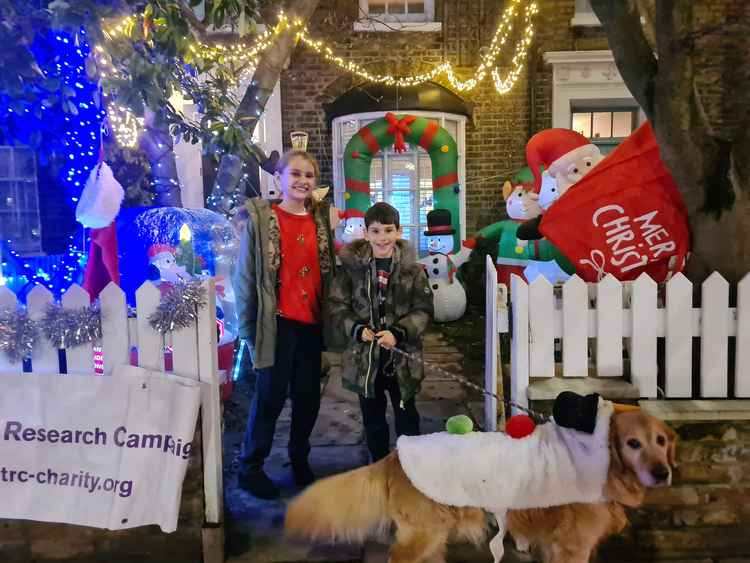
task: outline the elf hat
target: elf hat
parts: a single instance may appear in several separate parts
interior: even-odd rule
[[[174,255],[176,254],[176,249],[170,245],[164,244],[153,244],[148,248],[147,253],[149,260],[156,258],[159,254],[168,253]]]
[[[599,150],[588,139],[576,131],[560,128],[550,128],[542,131],[534,135],[526,144],[526,159],[534,178],[534,191],[538,193],[541,187],[541,180],[540,165],[544,166],[552,176],[566,167],[572,162],[588,154],[596,154]]]
[[[427,213],[427,229],[424,233],[425,236],[431,236],[452,235],[456,232],[452,225],[451,214],[449,210],[445,209],[435,209]]]

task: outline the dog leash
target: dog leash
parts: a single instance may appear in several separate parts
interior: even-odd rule
[[[492,397],[510,407],[514,407],[528,415],[537,423],[544,423],[549,421],[550,417],[545,414],[536,412],[509,399],[504,399],[494,393],[488,391],[464,377],[451,373],[443,368],[432,363],[426,362],[422,358],[395,347],[391,349],[380,346],[384,349],[395,352],[409,359],[419,362],[425,367],[429,367],[430,369],[450,378],[465,386],[475,390],[486,396]]]

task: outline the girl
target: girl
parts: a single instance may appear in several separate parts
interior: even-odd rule
[[[302,488],[311,483],[314,477],[307,460],[310,449],[309,438],[318,414],[320,403],[321,354],[323,346],[322,322],[323,296],[335,269],[329,206],[323,202],[317,203],[311,198],[319,177],[318,164],[308,152],[295,150],[283,155],[277,166],[283,199],[275,204],[257,197],[247,201],[248,219],[233,283],[237,299],[239,336],[247,342],[256,376],[256,391],[252,399],[242,453],[239,485],[259,498],[270,499],[279,497],[279,490],[263,470],[263,464],[271,449],[276,422],[288,395],[293,403],[288,451],[295,481]]]

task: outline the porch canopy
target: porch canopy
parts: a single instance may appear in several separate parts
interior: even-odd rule
[[[323,105],[329,129],[332,121],[337,117],[358,113],[385,111],[399,113],[413,110],[432,111],[464,115],[473,120],[473,104],[464,100],[446,88],[433,82],[428,82],[412,87],[400,87],[377,84],[365,83],[355,86],[330,103]]]

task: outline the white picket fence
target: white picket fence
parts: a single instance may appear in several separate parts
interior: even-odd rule
[[[737,286],[737,307],[729,307],[729,283],[716,271],[701,285],[701,308],[693,307],[693,284],[680,273],[666,283],[664,305],[660,307],[657,301],[657,284],[645,274],[633,282],[622,283],[609,275],[597,284],[587,284],[574,275],[562,286],[561,297],[557,297],[551,284],[541,276],[529,285],[519,276],[512,276],[509,304],[506,297],[507,289],[497,284],[495,266],[488,256],[486,268],[486,292],[487,333],[485,383],[489,391],[496,392],[497,384],[499,333],[511,332],[511,400],[523,406],[528,406],[527,391],[531,378],[550,378],[555,376],[555,341],[559,338],[562,349],[562,378],[589,377],[591,372],[602,378],[627,376],[643,398],[657,398],[657,394],[666,398],[729,398],[729,383],[733,378],[734,390],[733,398],[750,398],[750,275],[746,276]],[[665,339],[664,388],[657,389],[657,338]],[[699,385],[693,386],[693,340],[700,337],[700,364]],[[731,372],[728,352],[730,336],[736,340],[734,366]],[[488,401],[486,408],[487,422],[496,411]],[[624,348],[629,360],[629,371],[625,371]]]
[[[138,366],[163,372],[165,364],[165,351],[169,346],[172,351],[172,373],[202,382],[201,412],[205,505],[205,522],[216,525],[222,521],[223,508],[222,477],[221,410],[219,391],[216,316],[215,307],[205,306],[198,311],[198,320],[195,326],[164,334],[155,331],[148,322],[148,318],[161,301],[160,291],[150,282],[146,282],[136,291],[136,318],[129,318],[124,292],[112,282],[100,293],[102,327],[102,339],[101,344],[105,376],[109,375],[116,365],[130,364],[131,348],[137,348]],[[43,336],[36,346],[31,358],[31,373],[23,373],[23,363],[10,363],[4,354],[0,354],[0,373],[19,373],[28,376],[37,373],[62,373],[59,351]],[[64,350],[66,373],[94,375],[94,342]],[[43,316],[46,306],[53,302],[53,296],[45,287],[37,286],[27,294],[26,307],[30,318],[37,320]],[[61,296],[62,307],[71,309],[89,306],[90,301],[88,293],[78,285],[73,285]],[[0,309],[17,307],[17,296],[6,287],[0,287]],[[208,303],[215,303],[214,281],[208,280],[203,283]]]

